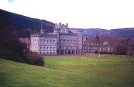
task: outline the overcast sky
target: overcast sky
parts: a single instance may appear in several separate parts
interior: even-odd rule
[[[134,0],[0,0],[0,9],[3,9],[12,12],[24,15],[29,17],[42,19],[53,22],[54,23],[58,23],[60,22],[66,24],[64,23],[68,23],[70,28],[101,28],[108,29],[119,28],[130,27],[134,27]]]

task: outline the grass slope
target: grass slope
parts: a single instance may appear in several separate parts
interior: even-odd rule
[[[44,67],[42,67],[24,64],[2,59],[0,59],[0,87],[133,87],[134,85],[134,60],[133,60],[130,62],[122,56],[118,56],[114,57],[106,56],[99,58],[98,58],[94,56],[93,57],[89,56],[48,56],[45,58],[46,66]]]

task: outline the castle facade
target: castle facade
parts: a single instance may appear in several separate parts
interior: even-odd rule
[[[76,31],[78,32],[74,33],[70,31],[69,32],[68,24],[65,25],[60,23],[59,24],[55,24],[54,31],[53,33],[45,33],[43,29],[42,30],[42,26],[40,32],[41,33],[35,34],[31,34],[31,38],[30,42],[31,40],[30,49],[31,51],[36,52],[43,55],[54,55],[75,54],[83,54],[84,52],[82,48],[82,36],[81,31]]]

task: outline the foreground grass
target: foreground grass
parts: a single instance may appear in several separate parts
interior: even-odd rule
[[[19,63],[13,62],[8,60],[0,59],[0,87],[133,87],[134,85],[134,60],[129,61],[123,56],[113,56],[115,57],[107,56],[101,56],[101,58],[98,58],[94,56],[49,56],[45,57],[46,66],[44,67],[35,66]]]

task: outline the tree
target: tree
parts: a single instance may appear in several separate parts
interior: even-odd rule
[[[131,61],[131,58],[134,54],[134,40],[133,40],[129,38],[127,40],[127,53],[126,54],[129,60]]]
[[[100,56],[100,39],[98,35],[96,37],[96,42],[98,53],[98,59]]]
[[[117,47],[120,43],[122,39],[123,38],[121,38],[117,36],[112,36],[109,38],[109,42],[113,47],[113,53],[116,54],[117,52]]]

